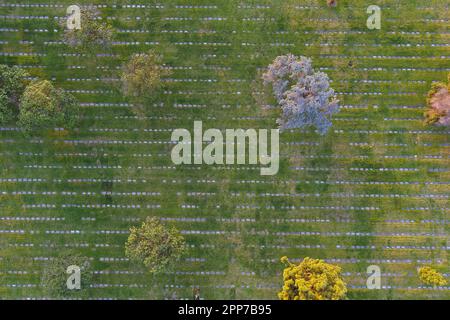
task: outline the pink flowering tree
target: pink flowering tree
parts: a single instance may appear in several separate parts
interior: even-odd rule
[[[438,126],[450,126],[450,73],[448,76],[448,84],[440,82],[436,83],[433,83],[432,88],[428,94],[427,101],[427,109],[425,113],[425,120],[426,124],[432,124]]]

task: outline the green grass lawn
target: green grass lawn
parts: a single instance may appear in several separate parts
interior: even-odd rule
[[[129,299],[192,298],[192,287],[200,287],[202,299],[275,299],[281,284],[281,255],[296,260],[307,256],[329,260],[342,266],[351,299],[450,299],[449,287],[438,290],[420,285],[415,269],[430,262],[448,275],[449,227],[449,129],[425,127],[422,122],[426,94],[433,81],[444,81],[449,73],[449,10],[447,1],[375,1],[382,9],[382,30],[368,30],[366,8],[374,2],[339,0],[337,8],[326,8],[326,0],[248,1],[190,0],[141,1],[147,8],[122,7],[129,1],[79,1],[108,5],[100,9],[117,30],[116,41],[140,43],[136,45],[115,45],[97,53],[109,56],[70,56],[73,50],[61,44],[47,44],[61,39],[54,16],[62,16],[72,1],[58,0],[59,7],[15,7],[7,0],[0,3],[0,63],[25,66],[32,76],[55,80],[55,84],[68,90],[91,90],[96,92],[73,93],[83,105],[80,129],[70,132],[53,132],[29,138],[14,130],[0,130],[0,299],[45,298],[39,281],[46,259],[70,250],[91,257],[96,271],[95,282],[99,287],[86,289],[86,297]],[[211,128],[275,128],[276,114],[261,110],[252,97],[252,83],[258,72],[279,55],[289,53],[311,57],[315,66],[328,74],[343,106],[327,136],[320,136],[310,129],[281,133],[281,171],[274,177],[259,176],[259,168],[250,166],[173,166],[170,157],[170,136],[173,128],[192,128],[194,119]],[[188,257],[176,266],[177,274],[148,275],[142,267],[124,260],[125,231],[149,215],[168,219],[187,235]],[[155,49],[174,70],[166,89],[141,106],[123,106],[129,102],[117,91],[117,82],[104,79],[119,77],[119,67],[134,53]],[[383,274],[381,290],[365,290],[367,266],[380,265]],[[12,17],[13,16],[46,16],[50,19],[12,19]],[[8,179],[40,179],[34,182],[8,181]],[[18,53],[38,53],[46,56],[25,56]],[[132,192],[155,192],[151,195],[133,195]],[[136,34],[124,30],[146,30]],[[115,192],[112,197],[101,192]],[[44,3],[34,0],[27,4]]]

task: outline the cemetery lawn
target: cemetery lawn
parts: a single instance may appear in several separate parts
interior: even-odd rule
[[[341,266],[351,299],[450,299],[449,288],[430,288],[419,283],[416,268],[429,263],[449,275],[449,130],[423,126],[424,99],[433,81],[444,81],[450,70],[448,1],[378,1],[382,14],[382,30],[368,30],[366,26],[368,0],[339,0],[337,8],[327,8],[324,1],[280,1],[190,0],[141,1],[147,8],[127,8],[128,1],[92,1],[107,6],[100,9],[117,31],[114,46],[83,57],[61,44],[55,16],[62,17],[72,1],[58,0],[57,7],[17,7],[9,5],[20,1],[8,0],[0,4],[0,63],[25,67],[33,77],[52,79],[56,85],[72,92],[82,104],[82,123],[75,132],[55,131],[27,138],[13,124],[5,125],[0,132],[0,299],[46,298],[39,281],[47,260],[64,252],[75,252],[91,257],[96,274],[93,287],[84,289],[84,298],[135,299],[192,298],[192,287],[200,287],[202,299],[275,299],[282,283],[280,257],[285,256],[296,262],[305,257],[320,258]],[[203,128],[275,128],[276,113],[264,111],[252,99],[252,84],[260,70],[269,64],[276,56],[288,53],[312,57],[314,67],[328,74],[343,106],[327,136],[320,136],[309,128],[280,134],[281,169],[277,176],[259,176],[259,166],[174,166],[170,160],[172,129],[192,128],[194,120],[203,120]],[[149,216],[158,216],[183,231],[189,247],[187,256],[171,271],[154,277],[142,267],[125,259],[124,246],[129,228]],[[174,70],[163,91],[149,98],[141,107],[137,101],[126,100],[117,89],[120,66],[133,54],[151,49],[163,55],[165,64]],[[366,290],[367,266],[378,265],[382,271],[382,290]],[[27,4],[54,2],[31,0]]]

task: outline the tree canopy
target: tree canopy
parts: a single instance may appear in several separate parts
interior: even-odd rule
[[[102,21],[99,10],[92,6],[85,6],[80,9],[80,29],[66,29],[66,20],[62,20],[62,26],[64,29],[63,39],[66,44],[72,47],[85,50],[89,50],[100,47],[110,46],[113,38],[113,28],[108,22]]]
[[[19,106],[21,97],[26,86],[28,82],[25,78],[29,76],[27,72],[20,68],[15,66],[11,67],[4,65],[0,65],[0,124],[3,124],[9,121],[14,120],[17,115],[19,111]]]
[[[333,115],[339,111],[338,101],[334,91],[330,86],[329,79],[325,73],[314,71],[311,60],[305,57],[297,57],[291,54],[276,57],[276,59],[268,67],[262,78],[265,86],[271,86],[278,105],[281,109],[281,115],[277,122],[281,129],[285,129],[302,128],[310,126],[316,127],[320,134],[325,134],[332,125],[331,119]]]
[[[128,96],[146,96],[151,94],[161,87],[162,81],[162,77],[167,76],[171,74],[170,70],[164,67],[162,63],[162,57],[151,50],[146,53],[134,54],[128,62],[122,68],[121,80],[123,93]]]
[[[66,253],[53,258],[47,262],[43,270],[41,279],[41,283],[44,289],[45,293],[54,298],[83,297],[88,297],[89,286],[92,282],[93,279],[92,266],[89,258],[77,254]],[[70,275],[66,272],[68,267],[74,265],[80,268],[81,289],[74,289],[70,290],[67,286],[67,280]]]
[[[327,0],[327,5],[331,7],[336,7],[337,5],[337,0]]]
[[[148,217],[140,227],[132,227],[127,241],[125,245],[125,254],[130,259],[144,264],[151,273],[157,273],[165,270],[171,266],[176,261],[182,256],[185,250],[185,240],[176,228],[172,227],[167,227],[161,223],[159,219],[152,217]]]
[[[425,123],[440,126],[450,126],[450,73],[448,76],[448,82],[447,84],[440,82],[433,84],[431,89],[428,94],[427,99],[427,109],[425,113]]]
[[[44,80],[36,81],[27,86],[23,94],[20,104],[20,110],[18,118],[18,125],[26,132],[45,129],[49,129],[57,127],[72,128],[75,126],[78,118],[79,105],[76,99],[70,94],[61,89],[54,87],[51,82]]]
[[[419,269],[418,271],[420,280],[425,284],[435,286],[444,286],[448,283],[444,276],[441,273],[429,266],[425,266],[420,268]]]
[[[296,265],[290,262],[287,257],[282,257],[281,262],[287,265],[283,272],[283,279],[284,283],[282,289],[277,296],[282,300],[340,300],[345,298],[347,290],[346,285],[341,276],[341,267],[326,263],[323,260],[306,257],[300,264]]]

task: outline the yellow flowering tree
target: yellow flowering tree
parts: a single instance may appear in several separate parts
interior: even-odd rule
[[[420,267],[418,271],[420,280],[425,284],[429,285],[438,286],[444,286],[448,283],[444,276],[439,272],[429,266]]]
[[[307,257],[298,265],[289,262],[288,258],[284,256],[281,260],[286,266],[283,272],[283,278],[284,284],[281,291],[277,295],[282,300],[340,300],[345,298],[347,291],[346,285],[341,276],[341,267],[326,263],[322,260],[318,259],[314,259]]]

